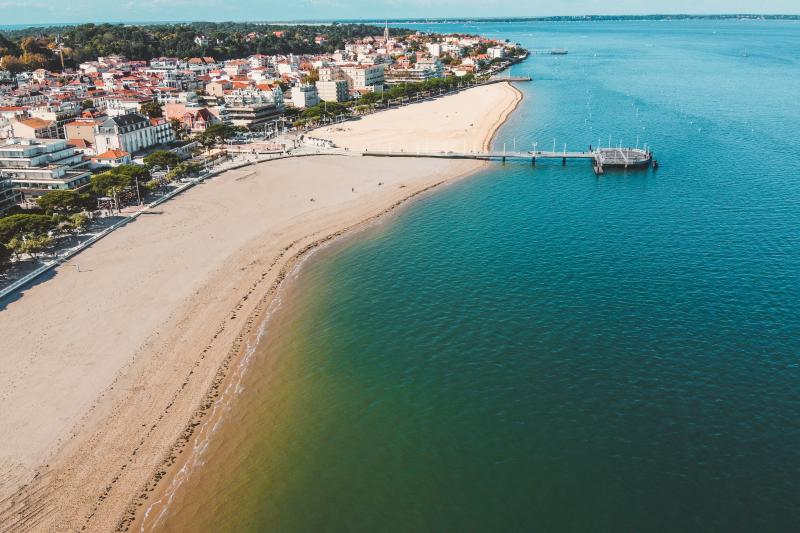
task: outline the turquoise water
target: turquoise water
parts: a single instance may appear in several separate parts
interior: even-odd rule
[[[597,179],[588,164],[495,165],[477,176],[434,193],[378,227],[324,251],[303,269],[298,297],[283,319],[297,334],[266,340],[241,404],[231,415],[238,435],[218,439],[166,528],[178,530],[187,523],[211,531],[793,531],[800,506],[800,157],[797,128],[800,123],[800,25],[794,22],[677,22],[477,24],[430,28],[474,32],[518,41],[531,48],[568,47],[569,56],[535,56],[513,70],[534,73],[535,83],[519,85],[526,98],[495,142],[526,146],[582,148],[596,143],[650,144],[662,166],[657,171],[611,172]]]

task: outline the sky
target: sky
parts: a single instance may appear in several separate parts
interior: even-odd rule
[[[377,2],[372,0],[119,0],[112,2],[105,0],[0,0],[0,25],[70,22],[126,22],[202,20],[211,21],[233,20],[250,21],[326,20],[348,18],[374,18],[540,16],[599,14],[629,14],[680,13],[701,14],[726,13],[800,14],[800,0],[515,0],[386,0]]]

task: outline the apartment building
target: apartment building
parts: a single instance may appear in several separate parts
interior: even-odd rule
[[[315,83],[318,93],[319,100],[333,102],[343,102],[349,100],[349,93],[347,81],[342,79],[343,80],[318,81]]]
[[[342,66],[341,70],[346,80],[350,90],[362,90],[366,89],[371,90],[381,90],[384,84],[384,65],[379,64],[375,65],[368,65]]]
[[[149,119],[137,113],[130,113],[124,115],[109,117],[95,128],[94,132],[95,136],[96,152],[103,153],[112,149],[122,150],[131,154],[158,145],[174,141],[175,135],[166,119]]]
[[[0,179],[10,179],[17,190],[27,199],[33,199],[51,190],[78,189],[89,185],[91,173],[84,168],[83,155],[63,139],[23,139],[15,138],[6,140],[4,144],[0,144]]]
[[[294,106],[298,108],[305,108],[312,107],[318,104],[320,100],[317,87],[313,85],[303,84],[292,88],[291,95]]]

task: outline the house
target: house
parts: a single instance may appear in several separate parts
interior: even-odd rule
[[[194,132],[200,132],[204,131],[210,126],[220,122],[220,119],[217,117],[206,108],[188,108],[178,119],[186,130]]]
[[[91,158],[92,163],[97,166],[106,166],[115,167],[127,164],[131,164],[131,154],[125,151],[116,149],[112,149]]]

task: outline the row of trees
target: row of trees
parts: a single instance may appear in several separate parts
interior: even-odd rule
[[[100,56],[120,54],[135,60],[147,60],[159,56],[184,57],[211,56],[219,60],[243,57],[257,53],[269,55],[282,54],[312,54],[330,52],[343,47],[345,40],[381,35],[383,31],[379,26],[360,24],[304,25],[273,25],[227,22],[218,23],[196,22],[181,24],[161,24],[144,26],[113,24],[87,24],[66,27],[30,28],[5,32],[5,38],[0,34],[0,57],[4,57],[2,68],[9,70],[22,70],[36,60],[42,60],[42,66],[57,67],[60,60],[53,52],[57,35],[61,35],[64,60],[67,66],[74,66],[83,61],[94,60]],[[41,57],[32,58],[24,49],[25,42],[31,43]],[[208,45],[198,45],[194,40],[199,34],[208,37]],[[392,28],[391,33],[395,35],[409,34],[410,30]],[[325,40],[319,43],[314,38],[324,34]]]

